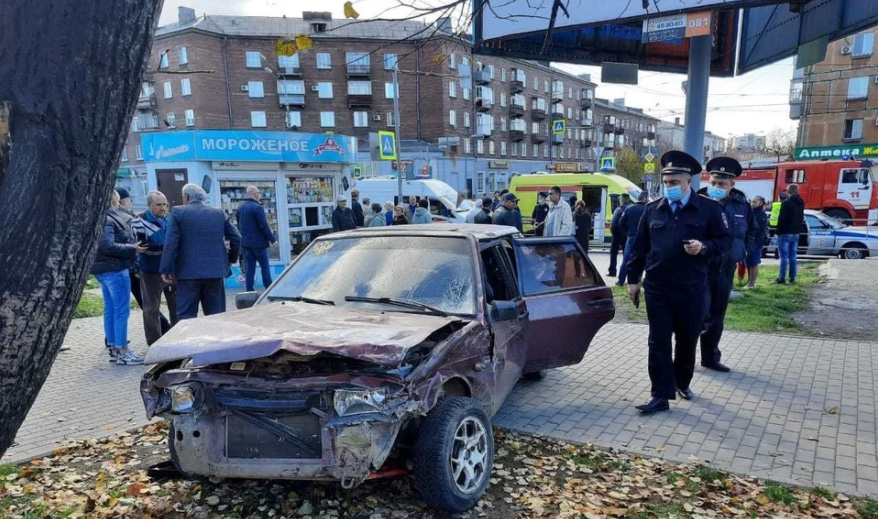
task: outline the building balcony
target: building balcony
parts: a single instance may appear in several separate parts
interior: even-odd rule
[[[475,102],[477,111],[484,112],[490,111],[493,106],[493,100],[491,99],[476,98]]]
[[[370,65],[366,64],[347,64],[347,76],[371,76],[371,69]]]
[[[354,95],[348,94],[348,107],[372,107],[372,94],[364,94]]]
[[[518,142],[523,141],[525,137],[525,135],[524,131],[520,130],[510,130],[509,133],[509,137],[511,141]]]
[[[620,126],[616,126],[615,129],[615,134],[620,135],[625,133],[625,129]]]
[[[536,144],[541,144],[545,142],[547,138],[547,136],[542,134],[533,134],[531,135],[532,139],[532,142]]]
[[[647,132],[646,134],[646,138],[649,140],[654,140],[656,137],[656,133],[654,132]]]
[[[584,109],[591,108],[593,105],[593,99],[587,98],[582,98],[580,103],[580,107]]]
[[[593,120],[591,119],[584,118],[580,120],[581,127],[582,126],[588,128],[592,127],[593,125]]]
[[[564,136],[562,135],[552,135],[551,142],[552,145],[559,145],[563,144],[564,140]]]
[[[532,109],[531,111],[532,119],[535,121],[540,121],[545,120],[547,115],[545,110],[541,109]]]
[[[524,106],[514,104],[510,104],[509,109],[509,113],[510,117],[515,118],[523,117],[525,113],[525,109]]]
[[[279,103],[281,107],[288,106],[305,106],[305,94],[279,94]]]
[[[278,71],[279,75],[284,76],[294,76],[298,77],[302,75],[302,71],[300,67],[279,67]]]
[[[564,118],[565,114],[563,105],[562,105],[557,104],[552,107],[551,111],[553,118],[558,118],[556,117]]]
[[[790,103],[790,110],[789,115],[790,119],[798,119],[802,116],[803,112],[803,103]]]
[[[615,124],[605,123],[603,129],[604,133],[614,133],[616,128]]]
[[[584,148],[588,148],[592,146],[592,140],[590,139],[586,139],[582,141],[581,142],[581,147]]]
[[[491,126],[486,124],[482,124],[480,125],[476,125],[475,133],[472,135],[476,138],[486,138],[491,136],[492,130]]]
[[[492,77],[488,71],[478,71],[474,73],[474,80],[476,84],[485,85],[489,85],[492,81]]]
[[[138,98],[137,109],[140,110],[150,110],[156,108],[156,98],[154,94],[149,96],[141,96]]]
[[[559,102],[563,100],[564,98],[564,91],[562,90],[553,90],[551,93],[551,98],[553,102]]]

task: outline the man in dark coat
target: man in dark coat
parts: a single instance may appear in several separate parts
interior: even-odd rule
[[[238,227],[242,240],[242,248],[245,271],[245,282],[247,291],[254,291],[256,266],[258,262],[261,272],[263,285],[266,289],[272,282],[271,271],[268,254],[268,247],[276,245],[277,240],[269,226],[264,209],[261,204],[260,192],[257,187],[252,185],[247,187],[245,200],[240,204],[237,210]]]
[[[532,216],[535,236],[544,236],[544,224],[549,212],[548,202],[547,204],[548,193],[544,192],[540,192],[538,195],[538,199],[537,204],[532,212]]]
[[[474,223],[479,224],[492,224],[492,211],[493,203],[492,198],[486,197],[482,199],[481,208],[478,214],[474,217]]]
[[[176,307],[176,292],[173,286],[166,283],[162,278],[160,264],[169,225],[167,198],[160,191],[152,191],[147,196],[148,210],[134,219],[133,226],[138,242],[146,245],[147,250],[138,255],[139,280],[143,303],[142,314],[147,345],[151,345],[170,329],[170,324],[177,324]],[[167,319],[160,313],[161,301],[163,293],[168,306],[171,323],[167,323]]]
[[[355,225],[358,227],[365,227],[365,217],[363,209],[361,204],[359,201],[359,191],[355,189],[351,191],[351,209],[353,213]]]
[[[619,228],[620,233],[625,232],[626,238],[622,260],[617,281],[617,286],[623,286],[625,282],[627,274],[627,266],[634,244],[635,238],[639,228],[639,222],[646,209],[646,204],[648,200],[648,195],[646,191],[641,191],[638,196],[636,203],[630,204],[626,206],[620,219]]]
[[[494,225],[502,225],[514,227],[519,231],[522,231],[522,218],[520,212],[515,210],[518,199],[513,193],[507,193],[503,195],[502,206],[495,210],[491,220]]]
[[[347,208],[347,200],[343,198],[337,198],[337,206],[332,215],[333,232],[337,232],[355,229],[356,227],[355,215],[351,209]]]
[[[622,194],[619,199],[620,203],[619,207],[614,212],[611,221],[611,229],[612,240],[610,250],[610,262],[608,275],[614,277],[617,275],[617,257],[620,250],[624,250],[625,244],[627,240],[627,230],[621,230],[619,224],[622,214],[628,204],[629,206],[631,200],[629,194]]]
[[[177,316],[179,320],[197,317],[199,303],[204,315],[226,312],[224,280],[230,273],[229,265],[236,262],[241,248],[241,235],[226,217],[222,210],[206,205],[206,193],[199,185],[187,184],[182,189],[183,205],[172,209],[160,266],[162,277],[168,284],[177,284]]]

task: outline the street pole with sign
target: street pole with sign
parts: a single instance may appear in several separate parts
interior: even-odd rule
[[[394,95],[393,98],[394,122],[395,144],[395,153],[398,166],[397,170],[398,182],[398,205],[402,205],[403,195],[403,183],[401,163],[402,163],[400,150],[401,146],[400,136],[399,93],[398,80],[399,64],[397,58],[392,71],[392,78]]]

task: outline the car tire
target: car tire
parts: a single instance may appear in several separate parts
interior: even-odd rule
[[[544,373],[542,370],[526,373],[523,373],[521,378],[525,381],[541,381],[544,377]]]
[[[839,257],[843,259],[849,259],[853,260],[860,259],[865,259],[868,255],[868,250],[859,243],[848,244],[844,250],[840,252]]]
[[[479,500],[487,487],[493,463],[494,445],[490,419],[480,403],[474,399],[466,397],[449,397],[441,400],[426,416],[420,426],[413,456],[415,487],[422,501],[432,507],[451,513],[458,513],[471,509]]]

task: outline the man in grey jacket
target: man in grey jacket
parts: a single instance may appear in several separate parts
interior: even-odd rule
[[[550,188],[549,197],[549,212],[546,220],[544,236],[548,237],[557,236],[572,236],[574,233],[574,227],[571,207],[566,201],[562,199],[560,187],[554,186]]]

